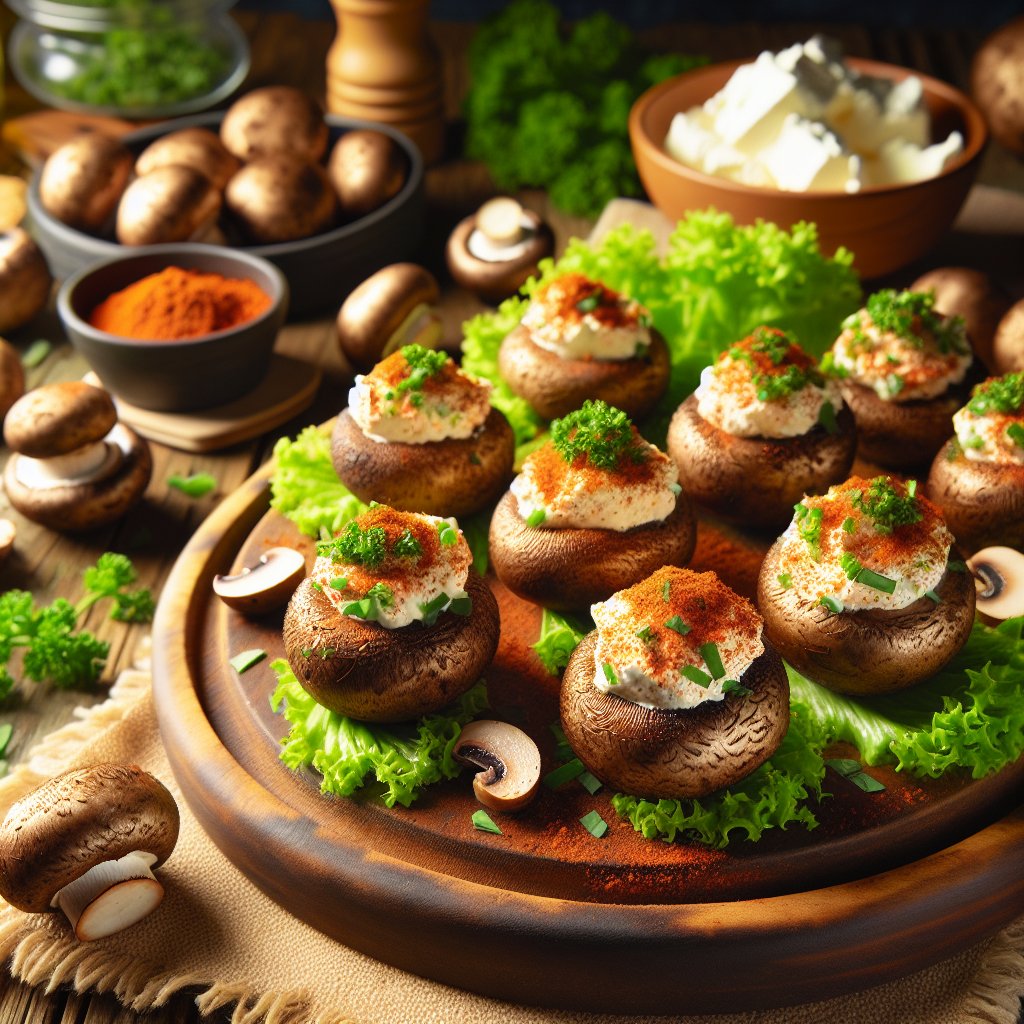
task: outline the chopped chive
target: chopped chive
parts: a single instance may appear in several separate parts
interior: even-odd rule
[[[966,563],[959,560],[950,560],[947,564],[947,570],[951,572],[962,573],[967,570]]]
[[[886,786],[881,782],[865,772],[858,761],[844,758],[828,759],[824,763],[838,774],[855,785],[863,791],[868,793],[886,791]]]
[[[916,496],[916,492],[918,484],[917,480],[911,479],[906,482],[906,492],[908,496],[912,498]]]
[[[925,592],[924,596],[930,599],[936,604],[941,603],[941,598],[934,589]]]
[[[482,809],[474,812],[470,818],[475,829],[489,833],[499,835],[503,834],[500,829],[486,812]]]
[[[600,303],[600,296],[598,292],[593,292],[576,302],[576,309],[585,313],[594,311]]]
[[[442,592],[429,601],[419,605],[419,609],[423,617],[422,620],[426,626],[433,625],[436,621],[441,611],[448,607],[450,600],[449,596]]]
[[[662,590],[662,597],[665,602],[668,603],[670,599],[670,580],[666,580],[663,585]]]
[[[544,785],[551,789],[555,789],[567,782],[577,778],[585,769],[581,760],[574,758],[574,759],[548,773],[543,779]]]
[[[656,638],[652,628],[649,626],[645,626],[636,632],[635,635],[646,643],[650,643]]]
[[[849,552],[844,552],[840,557],[839,562],[849,580],[856,580],[857,576],[863,569],[863,565],[856,556]]]
[[[842,601],[837,598],[828,595],[824,595],[819,599],[819,604],[824,607],[830,612],[836,614],[841,613],[844,607]]]
[[[315,580],[311,580],[310,584],[313,589],[318,592],[323,592],[323,588],[321,584],[320,584]]]
[[[691,627],[683,621],[679,615],[674,615],[665,621],[664,626],[678,633],[679,635],[684,636],[691,632]]]
[[[619,685],[619,679],[613,666],[609,663],[606,662],[602,664],[602,671],[610,686],[615,686]]]
[[[458,533],[449,522],[443,520],[437,524],[439,539],[442,545],[447,546],[452,546],[456,544],[458,540]]]
[[[842,524],[842,528],[844,532],[849,533],[855,532],[856,526],[856,520],[852,517],[847,517]]]
[[[31,343],[29,347],[22,356],[21,361],[24,367],[28,369],[34,369],[43,363],[49,355],[52,350],[52,346],[51,342],[45,339],[37,339]]]
[[[835,409],[831,402],[825,401],[822,405],[820,411],[818,421],[828,434],[835,435],[838,431],[838,426]]]
[[[746,696],[751,695],[753,691],[735,679],[727,679],[723,681],[721,689],[723,693],[734,693],[740,696]]]
[[[191,498],[199,498],[214,490],[218,484],[215,477],[208,473],[197,473],[185,478],[178,474],[171,475],[167,480],[167,486],[178,490]]]
[[[572,759],[574,755],[562,728],[559,722],[554,722],[550,724],[550,729],[556,741],[556,748],[555,752],[557,760],[564,761]]]
[[[608,825],[597,811],[591,811],[579,820],[589,833],[596,838],[601,838],[608,832]]]
[[[13,724],[9,722],[0,724],[0,756],[6,754],[7,748],[10,742],[14,728]]]
[[[717,643],[711,642],[700,645],[699,651],[701,655],[711,672],[713,679],[717,679],[721,678],[726,674]]]
[[[602,787],[603,783],[588,771],[584,770],[578,777],[578,782],[592,795],[596,794]]]
[[[527,527],[536,527],[542,524],[546,519],[546,510],[542,508],[537,508],[530,513],[526,520]]]
[[[791,576],[788,572],[784,572],[777,575],[778,584],[784,589],[791,589],[793,585]]]
[[[372,620],[377,618],[377,606],[375,601],[371,598],[365,598],[350,603],[342,609],[342,614],[360,618],[366,620]]]
[[[690,681],[706,689],[713,680],[709,675],[695,666],[689,665],[685,665],[680,669],[680,673]]]
[[[472,598],[468,595],[453,598],[447,609],[458,616],[467,616],[472,614],[473,604]]]
[[[860,583],[878,591],[890,594],[894,593],[897,586],[897,581],[866,568],[862,568],[856,575],[856,582]]]
[[[669,489],[677,496],[681,493],[682,489],[681,485],[677,483],[669,483]]]
[[[267,656],[265,650],[261,649],[251,649],[240,652],[229,659],[229,663],[234,670],[240,675],[261,661]]]
[[[343,577],[336,577],[331,580],[329,585],[332,589],[339,590],[343,590],[347,588],[348,584],[347,578]]]

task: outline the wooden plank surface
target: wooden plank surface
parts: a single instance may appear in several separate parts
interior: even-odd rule
[[[349,375],[334,342],[330,319],[289,325],[279,340],[278,350],[318,365],[325,375],[312,408],[270,435],[222,452],[192,455],[154,444],[154,475],[144,503],[115,527],[77,538],[62,537],[21,519],[0,497],[0,514],[17,520],[18,552],[0,570],[0,588],[30,589],[40,601],[77,596],[81,570],[106,549],[125,551],[137,565],[141,583],[158,591],[183,544],[210,510],[265,460],[276,437],[331,417],[344,401]],[[334,33],[329,22],[307,22],[291,14],[238,15],[252,46],[251,84],[288,83],[324,95],[324,57]],[[428,226],[421,261],[438,271],[444,285],[445,345],[456,348],[461,320],[485,308],[471,297],[453,290],[442,269],[443,244],[452,225],[494,191],[486,171],[481,166],[455,159],[427,172]],[[194,1021],[198,1019],[192,995],[183,992],[160,1010],[142,1016],[126,1010],[111,996],[75,995],[62,988],[48,997],[5,976],[0,977],[0,1024],[11,1024]],[[868,30],[858,26],[830,25],[827,31],[841,39],[850,54],[906,64],[965,87],[971,55],[982,37],[976,32]],[[20,698],[3,717],[16,725],[8,756],[17,762],[35,742],[70,718],[75,705],[96,703],[121,668],[129,664],[145,629],[106,622],[95,609],[86,624],[113,645],[102,685],[96,694],[64,693],[24,684]],[[742,57],[767,47],[780,48],[821,28],[813,24],[745,25],[676,24],[641,33],[642,40],[656,50],[705,53],[715,59]],[[29,385],[81,376],[87,367],[61,340],[59,327],[51,313],[10,338],[23,352],[34,339],[44,336],[56,344],[51,355],[27,376]],[[435,25],[433,31],[445,59],[445,110],[451,120],[457,119],[468,82],[465,51],[474,29],[466,25]],[[984,182],[1024,189],[1022,165],[997,147],[991,147],[981,173]],[[590,224],[552,211],[541,193],[526,193],[525,200],[554,224],[560,248],[571,234],[587,235]],[[166,485],[169,475],[210,471],[218,480],[217,491],[201,499],[190,499]],[[28,112],[35,105],[19,88],[8,86],[7,115]]]

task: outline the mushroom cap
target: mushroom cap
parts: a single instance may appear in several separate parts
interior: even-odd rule
[[[290,241],[311,236],[329,228],[335,220],[337,201],[324,169],[320,165],[305,163],[286,156],[265,156],[248,163],[231,178],[224,193],[225,205],[251,241],[261,244]]]
[[[951,438],[936,455],[931,467],[926,486],[927,496],[939,506],[949,528],[961,548],[969,552],[994,544],[1024,548],[1024,465],[1001,465],[968,459]]]
[[[116,229],[117,240],[123,245],[134,246],[184,241],[202,235],[218,217],[221,205],[221,194],[205,175],[191,166],[164,165],[133,181],[125,190],[118,207]]]
[[[966,332],[976,355],[987,366],[992,367],[994,336],[998,323],[1013,302],[1007,293],[985,273],[973,268],[955,266],[936,268],[925,273],[909,286],[912,292],[933,291],[935,295],[935,310],[947,316],[961,316],[964,320]]]
[[[23,396],[25,389],[25,380],[23,364],[17,350],[0,337],[0,424],[3,424],[8,411]]]
[[[972,94],[983,112],[990,131],[1000,144],[1020,156],[1024,156],[1024,17],[1015,17],[997,29],[985,39],[976,51],[972,60],[970,77]]]
[[[40,386],[27,393],[10,408],[4,423],[4,440],[8,447],[17,452],[35,458],[44,458],[66,454],[105,437],[117,422],[117,413],[112,399],[106,391],[80,381],[69,381]]]
[[[135,173],[139,176],[145,176],[160,167],[171,165],[183,165],[200,172],[219,190],[223,189],[230,178],[240,167],[239,160],[225,148],[218,135],[209,129],[200,127],[190,127],[171,132],[157,139],[144,149],[137,159],[135,165]]]
[[[477,223],[477,213],[471,214],[457,224],[448,239],[445,250],[446,263],[453,279],[456,283],[488,302],[497,303],[516,293],[529,277],[538,274],[538,261],[554,254],[555,240],[552,228],[533,211],[523,209],[523,219],[529,222],[529,232],[526,244],[521,252],[512,259],[491,261],[479,259],[470,252],[468,243]]]
[[[420,305],[433,306],[440,300],[440,289],[435,277],[426,269],[416,264],[405,262],[384,267],[359,284],[344,301],[338,312],[336,326],[338,341],[344,355],[358,371],[367,372],[383,358],[405,343],[397,333],[411,313]]]
[[[337,194],[343,215],[352,218],[364,215],[378,208],[401,191],[407,175],[406,157],[400,147],[389,135],[370,129],[358,129],[343,134],[334,145],[328,161],[327,172]]]
[[[18,227],[0,234],[0,333],[21,327],[34,317],[46,304],[50,294],[52,279],[46,260],[38,246],[28,233]]]
[[[422,443],[380,442],[367,438],[346,408],[337,418],[331,440],[332,462],[340,480],[363,502],[376,501],[401,510],[460,517],[493,505],[512,478],[515,448],[513,431],[502,413],[493,407],[483,424],[469,437]]]
[[[885,401],[870,388],[849,380],[840,380],[843,397],[853,414],[856,425],[859,457],[887,468],[912,468],[929,463],[953,431],[952,416],[969,398],[971,388],[978,378],[969,370],[964,380],[935,398],[902,402]]]
[[[476,766],[477,770],[473,783],[474,793],[480,803],[491,809],[506,812],[515,812],[529,804],[537,794],[540,782],[541,760],[539,751],[533,739],[519,728],[506,722],[485,719],[471,722],[463,727],[452,751],[453,757],[460,762]]]
[[[572,654],[563,677],[560,700],[561,725],[571,747],[590,772],[613,788],[649,799],[697,798],[738,782],[762,765],[780,745],[789,725],[789,684],[780,656],[768,646],[739,679],[751,694],[729,693],[720,701],[707,701],[693,709],[650,709],[594,686],[596,630],[586,635]]]
[[[1010,307],[998,324],[993,344],[993,360],[995,371],[999,374],[1024,370],[1024,298]]]
[[[52,152],[44,164],[39,181],[40,200],[46,211],[65,224],[84,231],[100,231],[117,205],[126,186],[133,166],[133,156],[126,146],[118,140],[98,132],[78,135]]]
[[[784,658],[802,674],[828,688],[842,693],[866,695],[894,692],[908,688],[940,670],[967,643],[975,616],[975,587],[970,573],[946,571],[935,590],[940,602],[924,597],[903,609],[846,611],[834,615],[814,600],[802,596],[795,587],[785,588],[779,583],[781,542],[777,540],[764,559],[758,581],[757,604],[765,623],[765,633]]]
[[[465,587],[474,604],[468,617],[443,612],[432,627],[416,623],[395,630],[340,614],[324,594],[313,588],[309,577],[300,584],[287,607],[284,622],[285,655],[300,684],[319,704],[342,715],[369,722],[402,722],[442,709],[475,684],[493,658],[499,637],[499,614],[496,601],[483,579],[471,571]],[[325,657],[319,652],[327,650],[333,653]]]
[[[650,329],[651,343],[644,357],[622,360],[566,359],[535,344],[525,326],[519,325],[502,341],[499,353],[499,369],[512,391],[523,398],[545,419],[561,417],[578,408],[585,399],[601,399],[621,410],[634,419],[641,418],[652,409],[667,387],[670,370],[669,356],[664,338],[658,331]]]
[[[318,162],[328,147],[328,131],[321,108],[313,97],[298,89],[287,86],[270,86],[254,90],[235,101],[228,109],[221,123],[220,136],[226,149],[244,163],[260,157],[281,155],[307,162]]]
[[[679,469],[679,481],[692,500],[723,518],[758,527],[782,527],[792,518],[793,507],[806,493],[823,493],[832,484],[847,478],[855,456],[856,436],[853,415],[845,405],[836,414],[837,433],[831,434],[819,425],[803,435],[788,438],[738,437],[725,432],[699,415],[696,395],[690,395],[679,407],[668,426],[667,449]]]
[[[157,866],[169,857],[178,838],[179,814],[174,798],[162,783],[137,765],[103,763],[66,772],[50,780],[12,805],[0,827],[0,895],[15,907],[28,912],[49,912],[52,898],[59,890],[98,864],[118,859],[136,850],[154,854]]]
[[[490,525],[489,542],[491,565],[504,586],[524,599],[554,609],[579,609],[610,597],[612,593],[643,580],[664,565],[686,566],[696,545],[696,526],[693,509],[684,491],[677,496],[675,509],[667,518],[623,531],[594,528],[549,528],[528,526],[519,513],[515,497],[507,491],[496,506]]]
[[[78,483],[42,488],[28,487],[18,479],[18,464],[23,456],[17,455],[9,459],[4,474],[4,485],[11,504],[27,518],[57,531],[83,532],[114,522],[121,518],[142,498],[152,474],[152,456],[147,442],[124,423],[116,428],[125,435],[129,445],[123,457],[113,463],[113,470],[108,475]]]

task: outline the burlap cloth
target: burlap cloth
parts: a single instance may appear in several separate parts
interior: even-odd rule
[[[167,892],[162,907],[140,924],[106,940],[81,945],[72,938],[62,915],[28,915],[0,902],[0,953],[16,977],[49,990],[68,983],[78,990],[111,991],[137,1011],[158,1006],[185,986],[201,991],[196,1001],[204,1013],[232,1004],[234,1021],[290,1024],[307,1021],[372,1024],[639,1024],[644,1018],[569,1013],[514,1006],[490,1000],[412,976],[346,948],[300,922],[270,900],[229,863],[199,827],[176,786],[158,734],[147,671],[124,672],[106,700],[48,738],[0,786],[0,813],[46,778],[73,766],[107,760],[137,762],[161,779],[177,797],[183,818],[178,848],[159,874]],[[803,1024],[822,1021],[831,1024],[1017,1024],[1019,997],[1024,994],[1024,918],[988,942],[909,978],[848,997],[782,1010],[716,1017],[654,1018],[681,1024]]]

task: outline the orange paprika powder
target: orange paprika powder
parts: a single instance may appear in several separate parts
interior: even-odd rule
[[[237,326],[261,315],[271,305],[271,299],[253,280],[228,278],[216,273],[208,273],[171,266],[155,274],[150,275],[109,296],[92,311],[89,319],[93,327],[118,336],[132,339],[166,341],[188,339]]]

